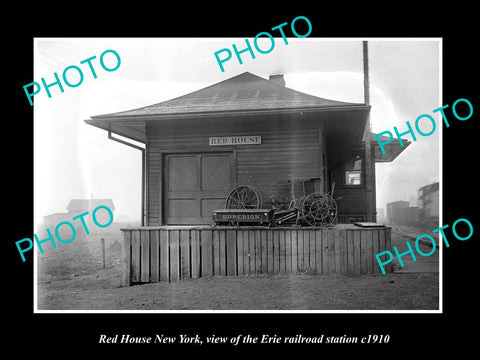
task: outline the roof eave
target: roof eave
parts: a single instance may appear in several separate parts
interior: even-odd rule
[[[125,121],[129,120],[142,121],[160,120],[167,119],[183,118],[202,117],[222,117],[229,116],[246,115],[279,114],[284,114],[302,112],[325,112],[348,111],[370,111],[370,105],[360,104],[354,104],[356,105],[334,106],[312,106],[306,107],[284,108],[260,109],[247,109],[219,111],[185,112],[187,113],[164,113],[133,115],[105,115],[91,116],[91,119],[85,121],[92,126],[97,121],[105,121],[109,120],[114,121]]]
[[[206,118],[210,119],[217,118],[254,116],[271,115],[284,115],[300,113],[334,113],[342,111],[356,111],[362,113],[367,113],[370,109],[370,105],[360,104],[351,104],[343,106],[316,106],[288,108],[262,109],[218,111],[212,111],[189,113],[178,113],[139,115],[106,115],[92,116],[91,119],[83,120],[88,124],[112,133],[126,137],[136,141],[142,142],[146,142],[145,124],[149,122],[197,118],[201,119]]]
[[[378,141],[374,136],[377,134],[372,133],[371,143],[372,141],[372,146],[375,150],[375,162],[378,163],[387,162],[391,162],[397,158],[412,142],[406,139],[402,139],[402,146],[398,139],[394,139],[389,143],[382,145],[385,151],[385,155],[381,150]]]

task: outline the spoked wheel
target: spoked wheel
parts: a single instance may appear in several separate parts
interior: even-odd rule
[[[243,185],[237,187],[233,189],[227,197],[225,205],[226,209],[260,209],[262,205],[261,195],[257,189],[252,186],[248,185]]]
[[[312,193],[305,197],[302,203],[301,207],[302,217],[309,225],[316,226],[326,226],[335,224],[337,216],[337,205],[335,201],[331,195],[326,193]]]

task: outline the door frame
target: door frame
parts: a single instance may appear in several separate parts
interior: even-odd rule
[[[227,146],[223,146],[219,149],[213,148],[206,148],[184,149],[160,151],[160,162],[159,167],[161,173],[159,179],[159,215],[160,225],[166,225],[166,217],[167,213],[165,199],[166,199],[165,192],[165,183],[166,185],[165,177],[168,173],[168,169],[166,169],[167,163],[165,160],[166,157],[172,155],[186,155],[193,154],[191,155],[206,154],[230,154],[232,161],[233,182],[234,182],[233,186],[236,186],[238,180],[237,175],[237,152],[236,147]]]

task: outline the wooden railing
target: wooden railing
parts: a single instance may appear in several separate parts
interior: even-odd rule
[[[216,275],[233,276],[260,274],[272,274],[305,273],[326,275],[335,274],[371,274],[382,273],[374,255],[380,252],[391,249],[391,229],[387,227],[362,228],[346,224],[341,224],[331,228],[303,228],[281,227],[276,228],[254,227],[144,227],[123,229],[123,253],[124,267],[122,284],[126,286],[136,283],[143,283],[163,281],[175,281]]]

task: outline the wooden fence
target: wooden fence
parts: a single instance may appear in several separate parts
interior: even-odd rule
[[[351,225],[340,225],[330,228],[315,228],[215,227],[146,227],[123,229],[123,275],[122,284],[126,286],[136,283],[171,281],[218,275],[229,276],[237,276],[257,274],[282,274],[302,272],[314,274],[370,274],[381,273],[375,255],[380,252],[391,249],[391,229],[387,227],[361,228]]]

